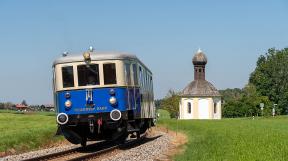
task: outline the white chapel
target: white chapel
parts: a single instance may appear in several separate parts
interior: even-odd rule
[[[194,56],[192,60],[194,67],[194,80],[182,91],[181,95],[181,99],[179,105],[179,119],[221,119],[221,96],[217,89],[209,82],[205,78],[205,67],[207,63],[207,58],[205,54],[199,49]]]

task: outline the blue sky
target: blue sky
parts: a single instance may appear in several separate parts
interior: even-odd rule
[[[208,58],[207,73],[206,78],[219,89],[242,87],[248,82],[249,75],[254,69],[258,56],[266,52],[268,48],[275,47],[280,49],[288,46],[288,2],[284,0],[275,0],[271,1],[261,0],[251,1],[247,0],[235,1],[212,0],[186,1],[153,0],[141,1],[114,1],[110,0],[78,1],[69,0],[57,1],[34,1],[28,0],[24,1],[0,0],[0,102],[11,101],[15,103],[20,102],[24,99],[31,104],[41,104],[52,103],[52,89],[51,85],[52,61],[60,56],[63,51],[76,52],[81,52],[88,49],[91,44],[96,50],[105,51],[126,51],[137,55],[154,73],[154,91],[157,99],[164,97],[169,89],[182,90],[193,78],[193,68],[191,60],[195,52],[200,47],[206,54]]]

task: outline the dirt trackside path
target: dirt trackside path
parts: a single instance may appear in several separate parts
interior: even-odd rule
[[[159,126],[154,127],[152,131],[152,133],[155,132],[157,132],[156,133],[160,131],[168,134],[171,140],[171,143],[168,148],[168,151],[158,157],[156,160],[161,161],[172,161],[174,156],[178,154],[180,154],[184,152],[185,150],[185,146],[184,146],[188,141],[187,137],[185,134],[178,132],[172,131],[166,128],[166,127],[161,126],[157,125]]]

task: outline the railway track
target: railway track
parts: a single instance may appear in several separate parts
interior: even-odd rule
[[[27,161],[48,161],[46,160],[53,161],[65,160],[68,161],[79,161],[88,160],[100,157],[101,155],[106,154],[113,151],[114,150],[121,149],[125,149],[139,145],[145,140],[147,134],[143,134],[140,138],[141,139],[131,139],[122,144],[111,141],[105,141],[92,144],[88,145],[85,147],[80,147],[60,152],[37,157],[29,159],[24,160]]]

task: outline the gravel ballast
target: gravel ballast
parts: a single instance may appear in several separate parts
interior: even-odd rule
[[[104,156],[100,156],[97,158],[94,159],[96,160],[109,161],[131,161],[140,160],[144,161],[161,160],[167,160],[167,155],[166,155],[169,149],[172,145],[171,144],[172,141],[174,136],[170,135],[165,132],[163,132],[154,128],[152,131],[148,132],[147,139],[145,139],[144,143],[141,144],[132,148],[122,149],[120,149],[115,152],[115,151],[110,154]],[[75,148],[80,147],[79,145],[74,145],[70,144],[72,145],[66,145],[35,151],[22,154],[9,156],[2,158],[0,158],[0,161],[6,161],[23,160],[41,156],[45,155],[59,152],[64,151]]]
[[[168,151],[171,139],[169,135],[165,133],[161,132],[157,132],[151,136],[146,137],[151,139],[151,140],[145,143],[133,148],[120,152],[117,154],[113,156],[109,156],[108,158],[100,160],[103,161],[133,161],[137,160],[142,161],[152,161],[157,159],[158,161],[162,156]]]
[[[30,152],[17,155],[13,155],[2,158],[0,158],[0,161],[18,161],[27,159],[31,159],[32,158],[41,156],[51,154],[60,152],[72,149],[79,147],[79,145],[74,145],[70,144],[72,145],[65,145],[52,148],[51,148],[40,150]]]

